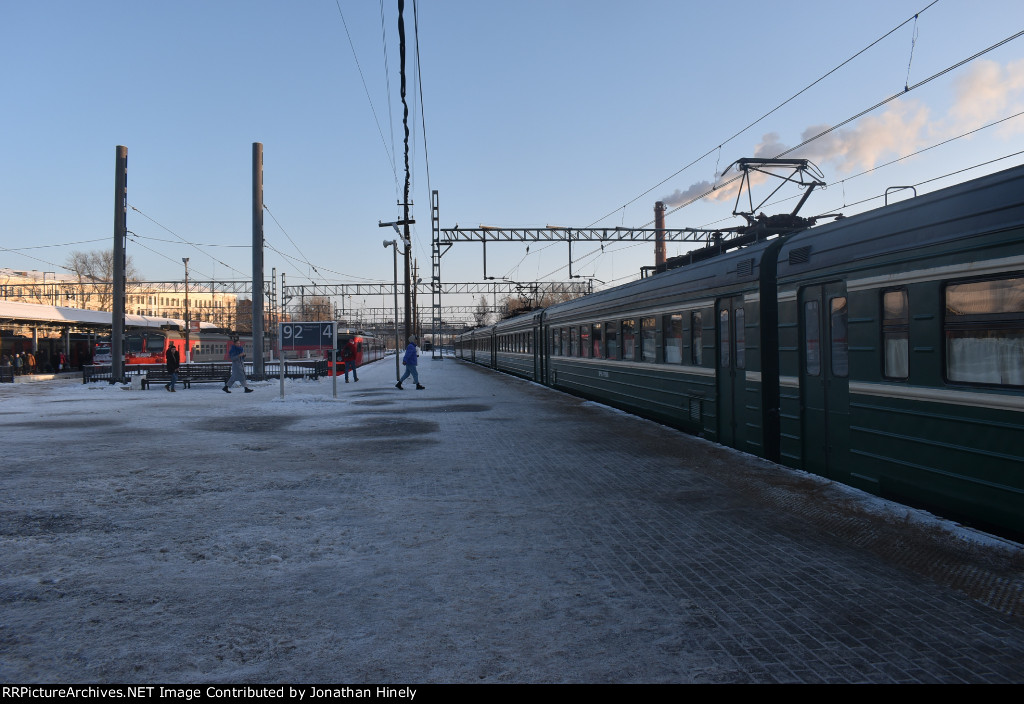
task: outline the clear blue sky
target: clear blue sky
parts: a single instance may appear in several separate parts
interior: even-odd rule
[[[139,237],[128,249],[145,279],[181,279],[184,255],[195,278],[243,279],[251,273],[251,143],[264,144],[267,217],[267,243],[306,265],[268,251],[265,268],[287,272],[289,283],[391,280],[391,258],[376,223],[400,216],[402,156],[396,0],[377,2],[321,0],[180,0],[175,2],[4,0],[0,25],[0,63],[5,106],[0,115],[0,266],[57,271],[71,250],[111,246],[115,146],[128,147],[130,205],[127,227]],[[439,189],[442,226],[645,225],[651,221],[654,201],[713,178],[717,166],[799,143],[816,126],[833,125],[1023,29],[1024,4],[1018,0],[939,0],[911,23],[739,136],[724,141],[928,5],[931,0],[869,0],[850,2],[531,1],[420,0],[419,41],[429,166],[428,183],[415,63],[413,0],[406,0],[417,258],[426,275],[430,261],[429,188]],[[858,173],[1024,109],[1024,37],[925,85],[818,142],[809,153],[831,185],[807,204],[804,213],[831,212],[882,193],[887,186],[916,183],[1024,149],[1024,117],[857,178]],[[488,274],[523,280],[566,278],[566,245],[496,244],[488,247]],[[574,271],[617,282],[653,262],[653,245],[614,246],[574,265]],[[670,227],[734,226],[731,200],[701,202],[669,214]],[[445,281],[476,281],[483,275],[480,245],[459,245],[444,257]],[[922,192],[1023,162],[1018,156],[922,187]],[[366,85],[361,80],[341,15],[348,26]],[[711,149],[714,153],[664,183],[657,185]],[[845,209],[849,214],[880,203],[874,201]],[[577,257],[595,248],[577,244]]]

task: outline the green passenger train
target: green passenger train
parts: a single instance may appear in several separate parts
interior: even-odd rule
[[[642,415],[749,453],[832,479],[1019,540],[1024,538],[1024,167],[1017,167],[825,225],[776,236],[640,280],[463,334],[457,341],[458,357]]]

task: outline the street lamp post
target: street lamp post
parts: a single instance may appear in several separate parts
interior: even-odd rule
[[[182,258],[185,269],[185,341],[186,363],[191,363],[190,331],[190,317],[188,291],[188,269],[189,257]]]
[[[400,346],[398,320],[397,263],[398,250],[397,252],[398,243],[397,240],[384,240],[382,245],[386,248],[393,247],[394,273],[394,285],[393,289],[394,299],[395,350],[396,381],[400,378],[399,356],[400,350]]]

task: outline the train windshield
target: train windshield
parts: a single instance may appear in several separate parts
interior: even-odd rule
[[[151,332],[142,334],[132,333],[125,336],[125,344],[128,352],[135,354],[144,354],[149,355],[162,353],[164,348],[166,337],[165,333]]]
[[[93,358],[94,362],[102,364],[103,363],[109,363],[111,360],[111,342],[101,342],[96,344],[95,349],[95,353]]]

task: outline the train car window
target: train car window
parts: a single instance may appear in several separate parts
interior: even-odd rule
[[[948,381],[1003,386],[1024,386],[1024,276],[994,280],[947,285],[945,289],[946,312],[944,322],[946,346],[946,373]]]
[[[580,344],[581,356],[588,359],[591,355],[592,346],[591,339],[591,326],[587,324],[580,327]]]
[[[691,313],[691,326],[690,331],[691,353],[691,363],[698,366],[702,366],[702,351],[703,349],[702,336],[703,329],[702,324],[702,313],[698,311]]]
[[[641,319],[641,357],[643,362],[656,362],[656,319],[652,317]]]
[[[663,358],[664,363],[680,364],[682,360],[682,314],[663,315],[662,329],[663,328]]]
[[[821,370],[820,357],[820,332],[819,309],[818,301],[806,301],[804,307],[805,328],[804,334],[805,370],[808,375],[815,376],[819,375]]]
[[[624,319],[620,321],[621,339],[621,360],[635,360],[635,346],[636,324],[634,319]]]
[[[603,358],[603,352],[604,348],[603,346],[602,323],[594,323],[592,326],[593,348],[593,357],[598,359]]]
[[[614,321],[607,321],[604,326],[605,338],[605,358],[612,360],[619,359],[618,340],[618,324]]]
[[[728,368],[731,362],[730,355],[730,332],[729,309],[722,309],[719,314],[719,348],[720,366],[723,368]]]
[[[909,377],[909,303],[906,289],[883,291],[882,302],[883,307],[882,326],[883,362],[883,375],[886,379],[905,380]]]
[[[734,309],[735,347],[736,345],[735,356],[736,356],[735,365],[737,369],[745,369],[745,309],[741,307]]]
[[[557,327],[551,330],[552,341],[551,339],[551,355],[556,356],[560,355],[560,331]]]
[[[848,335],[848,307],[846,297],[838,297],[830,299],[831,332],[831,362],[832,374],[837,377],[847,377],[849,370]]]
[[[569,356],[571,349],[571,340],[569,330],[568,328],[561,328],[561,339],[562,343],[561,356]]]
[[[571,344],[570,351],[570,355],[577,358],[580,354],[580,345],[579,328],[574,326],[575,327],[570,328],[570,338]]]

